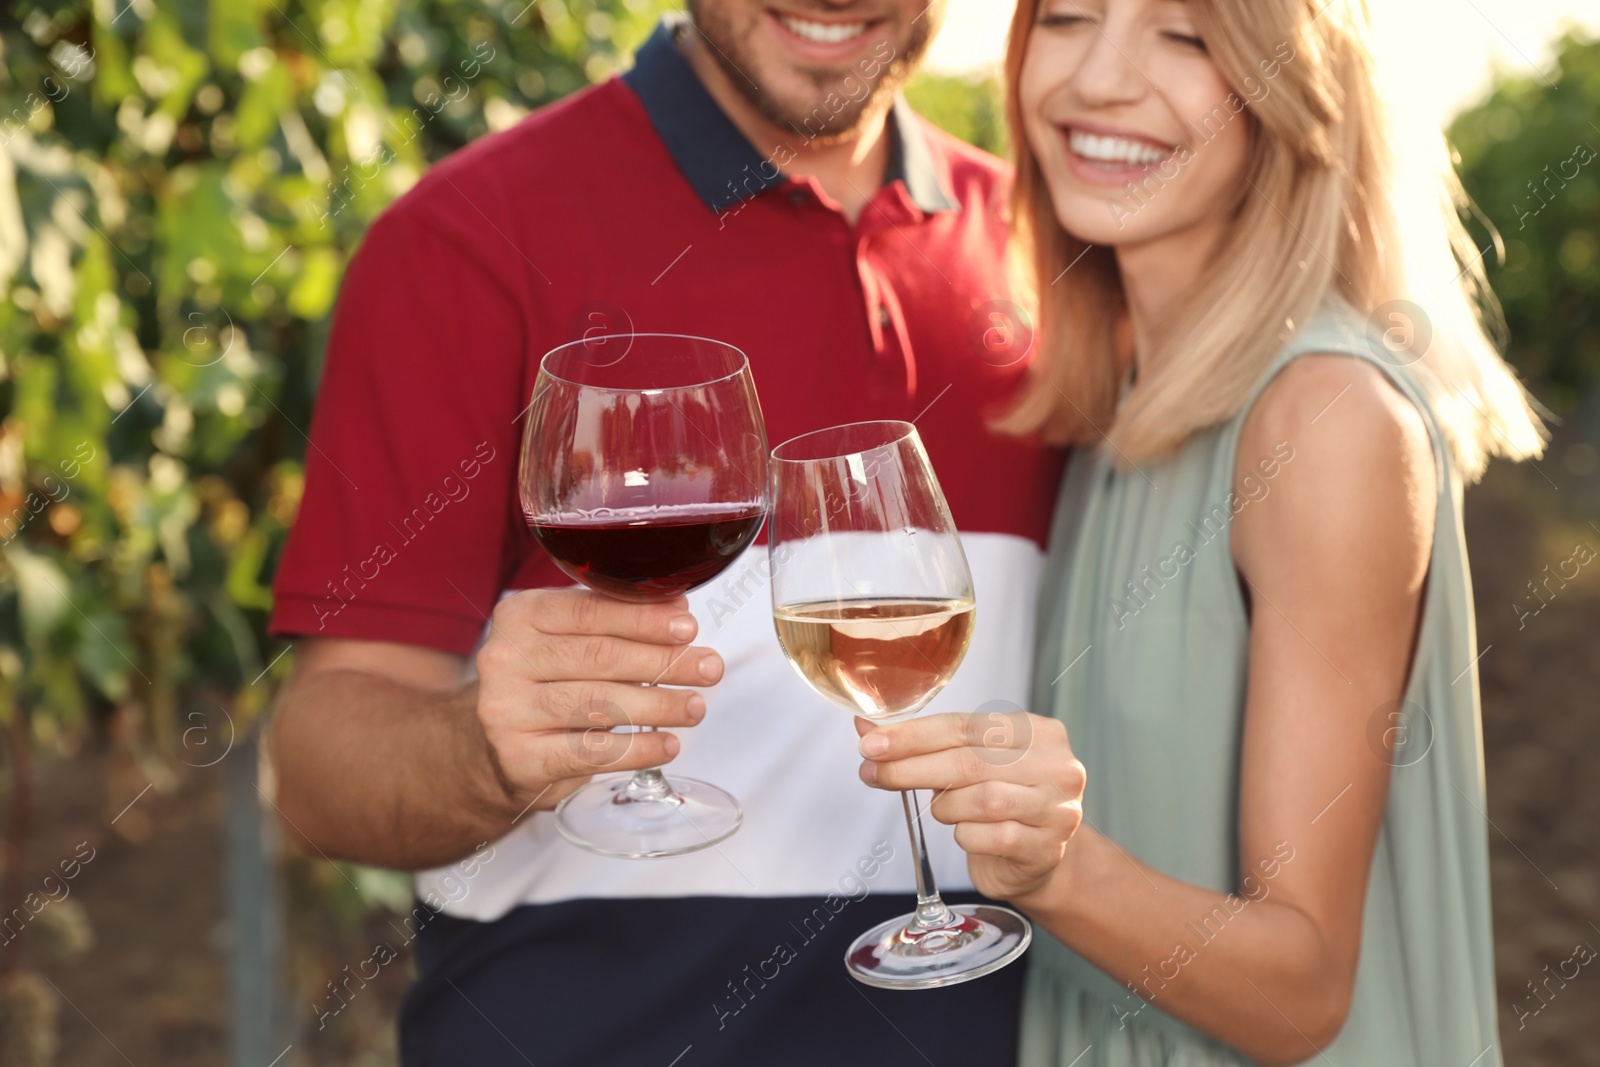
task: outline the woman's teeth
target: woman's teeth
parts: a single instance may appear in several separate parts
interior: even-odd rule
[[[779,16],[779,21],[789,30],[798,36],[819,43],[843,43],[866,32],[869,24],[865,22],[837,23],[824,23],[805,20],[789,16]]]
[[[1086,159],[1098,163],[1131,166],[1143,166],[1159,162],[1171,155],[1172,149],[1159,149],[1146,142],[1115,136],[1100,136],[1073,129],[1069,135],[1069,144],[1073,152]]]

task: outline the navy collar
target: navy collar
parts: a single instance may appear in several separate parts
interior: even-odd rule
[[[636,54],[634,67],[622,76],[625,83],[636,93],[657,132],[691,186],[713,212],[721,212],[786,180],[774,162],[762,156],[715,102],[676,45],[676,32],[689,25],[687,17],[668,15]],[[958,206],[944,188],[920,122],[905,100],[897,96],[889,114],[890,155],[885,174],[885,185],[901,180],[912,202],[925,213],[953,210]]]

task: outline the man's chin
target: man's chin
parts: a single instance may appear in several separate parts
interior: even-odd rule
[[[893,100],[894,86],[879,80],[867,87],[860,78],[817,76],[808,73],[795,72],[785,79],[757,77],[757,83],[783,87],[777,92],[748,91],[746,95],[767,121],[813,143],[822,144],[857,137],[871,119],[882,114]]]
[[[832,101],[825,95],[810,103],[761,101],[758,106],[767,120],[814,144],[826,144],[851,139],[858,136],[870,117],[880,113],[887,102],[870,97],[860,102],[852,102],[837,112],[830,110],[830,103],[836,107],[839,97]]]
[[[760,25],[731,23],[719,6],[704,0],[690,0],[688,6],[702,37],[711,45],[710,55],[722,69],[730,86],[744,97],[768,123],[814,145],[854,139],[887,111],[895,92],[926,47],[930,29],[924,25],[897,46],[884,32],[871,32],[860,48],[835,60],[805,59],[771,41]]]

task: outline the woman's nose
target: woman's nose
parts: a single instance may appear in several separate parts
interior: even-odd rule
[[[1089,106],[1102,107],[1136,102],[1148,91],[1149,81],[1138,67],[1136,60],[1137,43],[1114,27],[1106,29],[1093,25],[1080,63],[1070,82],[1082,102]]]

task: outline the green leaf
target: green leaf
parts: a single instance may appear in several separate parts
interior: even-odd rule
[[[225,265],[236,263],[247,254],[233,217],[234,203],[227,190],[225,166],[217,161],[177,168],[160,200],[159,232],[166,249],[159,276],[163,302],[170,307],[191,290],[197,260],[204,260],[204,269],[214,278]],[[182,334],[195,327],[196,321],[185,315],[168,318],[168,348],[180,347]]]
[[[168,14],[159,10],[147,25],[146,35],[147,55],[163,68],[170,84],[162,96],[157,110],[175,120],[181,118],[189,108],[194,89],[209,70],[209,63],[205,55],[188,47],[174,19]]]
[[[30,552],[19,542],[14,541],[5,547],[4,554],[12,570],[18,594],[19,615],[24,635],[34,642],[41,641],[51,635],[73,608],[69,593],[70,581],[52,559]]]
[[[257,0],[210,0],[208,7],[208,47],[212,58],[218,65],[231,69],[237,66],[240,57],[246,52],[263,44],[262,15],[268,5]]]
[[[241,148],[254,150],[261,147],[278,129],[281,114],[294,105],[293,84],[287,66],[275,59],[270,66],[253,81],[247,83],[235,115],[234,139]]]
[[[340,258],[332,249],[322,248],[312,250],[305,255],[301,272],[288,297],[288,307],[295,314],[308,319],[320,318],[331,308],[341,270]]]
[[[108,699],[115,702],[126,698],[135,650],[128,638],[128,624],[124,617],[108,608],[102,607],[88,613],[85,620],[86,631],[78,647],[77,662],[97,690]]]
[[[29,453],[36,454],[44,450],[47,445],[57,406],[58,363],[35,355],[17,359],[13,374],[15,385],[13,415],[23,426],[25,448]]]
[[[228,565],[226,577],[226,590],[231,601],[241,607],[269,610],[272,604],[271,590],[261,583],[260,576],[268,548],[267,537],[259,530],[251,530],[235,548]]]
[[[127,45],[116,29],[95,19],[92,35],[92,42],[95,53],[95,72],[93,90],[96,102],[114,108],[126,98],[139,96],[140,90],[132,75]]]

